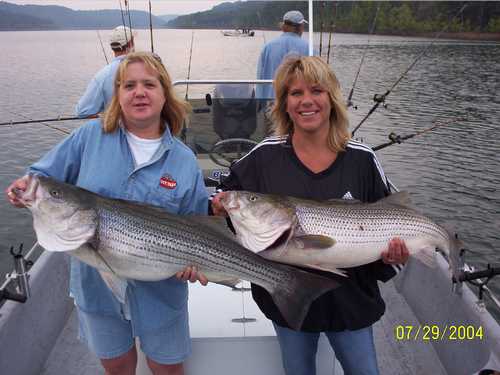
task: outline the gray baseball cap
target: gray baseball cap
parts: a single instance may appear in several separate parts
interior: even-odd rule
[[[285,13],[283,17],[283,22],[299,25],[304,23],[308,23],[308,21],[304,19],[303,15],[300,11],[294,10]]]

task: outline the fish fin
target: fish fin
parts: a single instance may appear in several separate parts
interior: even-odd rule
[[[340,283],[330,278],[311,273],[284,265],[278,266],[283,269],[287,269],[291,277],[287,283],[281,283],[273,290],[268,290],[273,300],[286,321],[291,328],[295,330],[299,330],[308,312],[312,302],[325,293],[340,286]]]
[[[465,246],[463,242],[458,238],[458,234],[455,233],[449,229],[445,227],[446,230],[449,236],[450,241],[448,259],[449,265],[452,275],[455,280],[459,280],[459,277],[463,271],[460,269],[461,263],[462,263],[460,259],[462,255]]]
[[[298,220],[297,216],[294,216],[290,230],[288,230],[288,233],[285,240],[283,244],[279,245],[276,249],[279,255],[280,256],[281,256],[287,253],[288,243],[295,240],[294,236],[298,230],[302,233],[305,233],[302,229],[298,221]],[[271,248],[273,247],[271,244]]]
[[[232,289],[236,289],[236,287],[241,281],[241,280],[237,278],[232,278],[234,279],[221,280],[216,282],[216,283],[221,285],[226,286]],[[211,281],[210,279],[209,281]]]
[[[292,220],[292,225],[291,225],[285,245],[295,236],[299,233],[306,233],[301,226],[297,215],[294,215],[293,219]]]
[[[297,236],[290,238],[282,245],[275,247],[272,246],[258,253],[260,253],[269,250],[274,252],[278,258],[283,256],[287,253],[289,248],[298,248],[304,250],[316,250],[327,249],[335,245],[336,241],[332,238],[328,236],[322,235],[307,235],[303,235]],[[286,246],[290,243],[292,243],[292,246]]]
[[[327,200],[326,203],[338,204],[352,205],[353,204],[362,204],[363,202],[357,199],[348,199],[338,198],[335,198]],[[324,203],[325,203],[325,202],[321,202]]]
[[[363,202],[359,200],[355,199],[350,199],[334,198],[326,200],[318,200],[306,199],[291,197],[287,197],[291,204],[296,205],[305,205],[307,206],[312,205],[314,206],[318,204],[327,206],[330,205],[344,205],[348,206],[358,204],[363,204]]]
[[[312,249],[316,250],[317,249],[327,249],[334,246],[336,242],[334,238],[324,235],[316,235],[312,234],[310,235],[306,235],[294,237],[295,243],[300,247],[305,250]]]
[[[345,277],[349,277],[346,271],[330,266],[332,265],[324,264],[304,264],[303,266],[305,267],[332,273]]]
[[[425,265],[431,268],[437,267],[436,266],[436,250],[434,246],[428,246],[430,247],[425,247],[421,249],[420,249],[412,255],[414,257]]]
[[[376,205],[380,205],[391,206],[410,209],[415,210],[412,204],[409,193],[406,191],[397,192],[393,193],[386,197],[380,199],[372,204]]]
[[[266,254],[272,253],[270,254],[276,254],[271,258],[267,258],[279,262],[279,258],[283,256],[288,252],[287,243],[285,243],[285,244],[277,246],[271,246],[267,248],[257,252],[255,253],[267,259]],[[292,239],[291,241],[297,243],[296,239]],[[296,245],[299,246],[301,245]]]
[[[241,282],[241,280],[232,276],[228,275],[224,275],[219,273],[207,271],[202,271],[203,273],[208,280],[208,281],[230,287],[230,288],[234,288],[237,284]]]
[[[99,258],[108,269],[110,273],[117,277],[119,277],[113,269],[102,255],[97,249],[95,243],[89,243],[85,244],[93,249],[94,249],[94,253],[97,258]]]
[[[119,277],[115,274],[110,272],[103,271],[99,271],[99,275],[100,274],[104,282],[108,287],[120,303],[124,304],[125,302],[126,291],[127,285],[127,281]]]
[[[315,201],[314,201],[316,204],[327,205],[325,206],[332,205],[336,206],[341,205],[350,206],[352,205],[363,204],[363,202],[359,200],[355,199],[350,199],[334,198],[328,200],[319,202]]]
[[[465,249],[465,245],[458,237],[458,235],[451,225],[449,223],[445,223],[440,226],[447,233],[449,241],[448,248],[443,248],[439,247],[440,252],[446,257],[449,264],[449,268],[455,280],[459,280],[460,275],[464,272],[460,268],[462,263],[461,258]]]
[[[127,281],[117,275],[113,269],[101,254],[96,250],[94,253],[97,258],[101,259],[103,263],[110,271],[105,271],[99,270],[100,275],[105,283],[120,303],[124,304],[127,285]],[[89,243],[88,246],[95,248],[93,243]]]

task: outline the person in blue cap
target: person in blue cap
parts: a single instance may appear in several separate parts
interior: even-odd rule
[[[116,72],[120,63],[128,53],[134,51],[134,36],[136,36],[136,32],[125,26],[121,25],[112,30],[110,37],[110,46],[114,54],[113,60],[95,75],[88,85],[85,92],[76,105],[75,112],[78,117],[84,118],[104,111],[110,102],[113,95],[113,83]]]
[[[301,38],[304,29],[304,25],[308,23],[301,12],[296,10],[291,10],[284,14],[280,27],[283,32],[279,37],[267,43],[262,50],[259,58],[257,70],[257,79],[273,79],[276,71],[278,67],[286,56],[293,55],[303,56],[308,55],[309,47],[307,41]],[[263,85],[257,85],[256,92],[257,99],[274,99],[274,91],[271,84],[265,84]]]

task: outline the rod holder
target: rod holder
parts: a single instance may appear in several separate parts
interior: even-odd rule
[[[10,253],[14,259],[14,271],[11,273],[6,275],[7,281],[0,289],[0,300],[12,300],[17,302],[24,303],[30,296],[29,276],[28,271],[33,264],[33,262],[26,260],[22,253],[23,245],[21,244],[18,251],[14,251],[13,247],[10,248]],[[15,283],[15,292],[6,289],[11,283]]]

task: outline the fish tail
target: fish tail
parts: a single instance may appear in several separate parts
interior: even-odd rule
[[[457,235],[450,233],[450,244],[449,263],[453,278],[458,281],[461,273],[460,267],[460,263],[461,252],[464,247],[463,242],[459,239]]]
[[[444,251],[449,264],[449,268],[452,274],[452,278],[455,280],[459,280],[459,278],[463,272],[462,267],[461,255],[464,248],[464,244],[458,237],[455,231],[454,231],[450,226],[446,225],[441,227],[447,236],[447,243],[441,243],[441,246],[438,246],[439,249]]]
[[[315,274],[300,270],[294,269],[294,273],[292,281],[286,285],[280,284],[275,290],[270,293],[275,303],[290,327],[295,330],[299,330],[309,310],[311,303],[323,294],[340,286],[340,283],[332,279]]]

